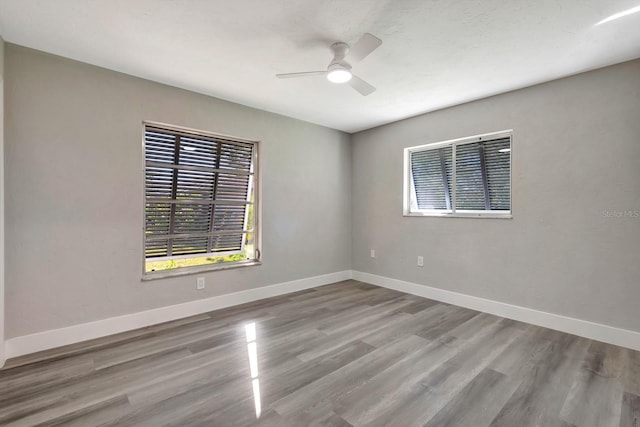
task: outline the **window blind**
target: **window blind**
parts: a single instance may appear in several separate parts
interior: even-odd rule
[[[214,254],[227,254],[240,253],[246,240],[246,234],[252,232],[253,225],[248,223],[252,194],[253,164],[255,144],[247,142],[185,132],[147,125],[144,132],[145,152],[145,258],[151,258]]]
[[[511,210],[511,162],[510,151],[511,143],[510,138],[503,138],[484,143],[484,151],[487,173],[487,181],[490,198],[490,206],[492,210]]]
[[[480,144],[472,143],[473,144],[456,145],[456,210],[485,210],[484,178],[482,169],[480,151]]]
[[[477,137],[475,141],[453,143],[435,148],[426,146],[415,149],[408,149],[412,196],[412,209],[427,211],[433,210],[451,213],[458,212],[486,212],[501,211],[511,212],[511,136],[501,136],[497,138],[483,140]],[[455,180],[454,178],[452,155],[455,151]]]
[[[412,177],[414,182],[416,201],[419,209],[451,209],[451,195],[452,147],[448,147],[436,150],[428,150],[411,153],[411,165]]]

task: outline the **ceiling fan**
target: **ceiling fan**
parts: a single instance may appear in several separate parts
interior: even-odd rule
[[[362,95],[366,96],[374,92],[376,88],[360,78],[351,73],[352,65],[360,61],[370,54],[382,44],[382,40],[366,32],[351,48],[347,43],[341,42],[333,43],[330,48],[334,56],[328,66],[327,71],[314,71],[279,74],[275,76],[282,79],[289,78],[317,76],[325,75],[329,81],[335,83],[347,83]]]

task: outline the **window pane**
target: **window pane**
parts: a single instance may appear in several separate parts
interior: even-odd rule
[[[176,256],[180,255],[193,254],[202,254],[207,252],[208,237],[189,237],[187,238],[180,238],[172,239],[172,255]]]
[[[180,138],[180,147],[179,160],[181,165],[198,166],[202,167],[215,168],[217,167],[216,161],[217,157],[218,143],[210,140],[181,135]]]
[[[235,144],[227,143],[221,143],[220,168],[225,169],[231,169],[245,171],[251,171],[251,166],[253,149],[253,145],[239,143]]]
[[[511,161],[510,150],[511,146],[510,142],[510,138],[506,138],[486,142],[484,145],[484,150],[490,198],[491,210],[511,210],[510,196],[511,192],[510,183],[510,165]]]
[[[215,236],[212,239],[212,252],[223,252],[240,251],[242,248],[243,239],[244,235],[242,232],[237,234],[227,234]]]
[[[152,129],[147,129],[145,132],[145,156],[147,161],[162,162],[173,164],[175,161],[175,144],[176,138],[174,135]]]
[[[146,198],[163,198],[170,199],[172,196],[173,169],[168,168],[146,167]]]
[[[485,210],[485,205],[484,188],[480,157],[479,143],[456,145],[456,210]]]
[[[157,240],[147,241],[145,247],[145,258],[150,259],[157,257],[163,257],[167,256],[167,239],[163,239],[161,240]]]
[[[246,206],[242,205],[226,205],[216,204],[214,214],[215,218],[214,223],[214,231],[242,230],[244,225],[246,210]]]
[[[239,175],[220,173],[218,174],[218,182],[216,198],[220,200],[238,200],[245,201],[247,200],[249,185],[249,175]]]
[[[175,205],[173,234],[207,233],[209,230],[211,215],[211,205],[203,204],[177,204]]]
[[[176,197],[178,199],[188,199],[213,200],[215,181],[213,172],[198,171],[190,170],[178,170]]]
[[[165,203],[147,203],[145,209],[145,233],[148,235],[165,235],[169,233],[171,204]]]
[[[451,179],[451,147],[441,148],[411,153],[411,169],[417,205],[418,209],[427,210],[442,209],[440,210],[450,209]],[[443,161],[445,164],[445,175],[444,177],[442,167]]]

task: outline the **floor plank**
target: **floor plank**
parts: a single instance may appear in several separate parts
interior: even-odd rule
[[[493,421],[491,426],[508,426],[517,425],[522,427],[556,425],[560,423],[560,410],[571,386],[577,370],[590,342],[584,339],[564,334],[558,340],[553,342],[546,357],[522,378],[521,384]]]
[[[441,409],[427,423],[424,427],[476,427],[489,425],[515,390],[513,387],[509,387],[510,382],[507,376],[491,369],[485,368]]]
[[[640,396],[635,395],[628,393],[624,393],[623,401],[621,411],[622,412],[621,416],[620,427],[640,427]]]
[[[621,380],[623,365],[623,356],[621,348],[594,341],[590,346],[574,381],[561,412],[561,418],[568,423],[576,425],[597,427],[618,425],[621,414],[621,407],[620,403],[623,397],[623,384]]]

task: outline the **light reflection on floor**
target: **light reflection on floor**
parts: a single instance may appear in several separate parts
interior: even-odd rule
[[[256,332],[256,326],[255,322],[253,322],[245,325],[245,331],[250,367],[250,372],[252,380],[253,395],[256,414],[256,418],[260,418],[261,414],[261,403],[258,366]]]

